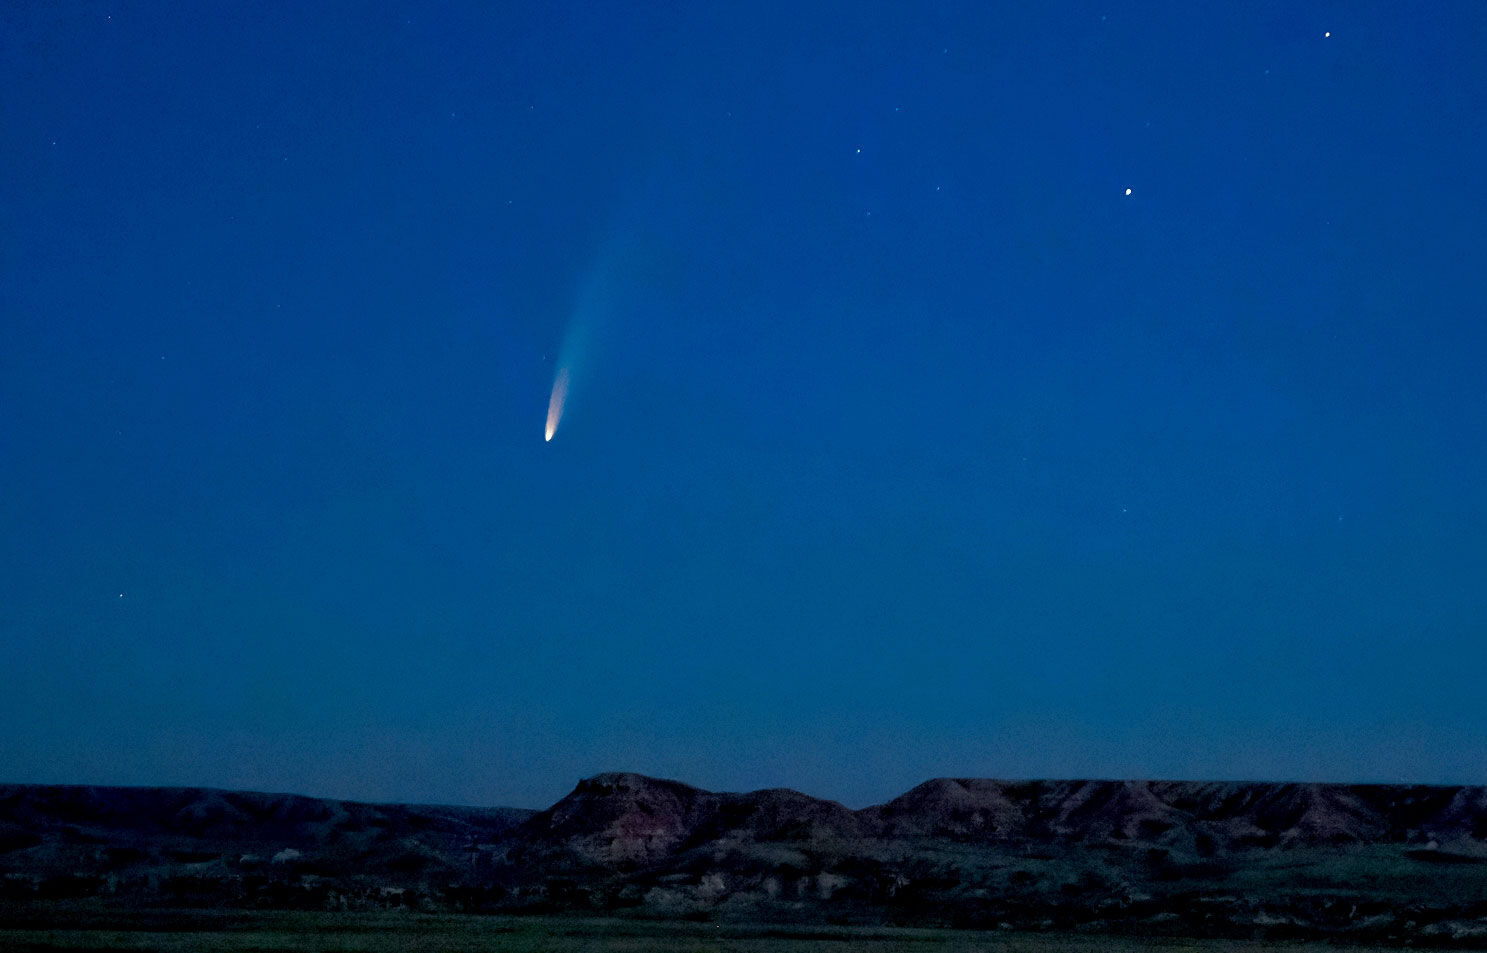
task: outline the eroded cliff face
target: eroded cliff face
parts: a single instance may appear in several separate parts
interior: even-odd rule
[[[510,842],[531,848],[525,856],[578,867],[652,863],[693,850],[791,842],[848,849],[876,844],[942,841],[997,850],[1061,847],[1154,848],[1176,855],[1203,857],[1262,849],[1300,849],[1402,844],[1487,858],[1487,800],[1483,789],[1416,786],[1119,781],[1002,781],[983,779],[934,779],[887,803],[857,811],[787,789],[724,795],[632,774],[609,774],[585,780],[570,795],[511,831]]]
[[[698,828],[706,825],[717,813],[722,797],[681,783],[619,773],[602,775],[581,781],[570,795],[526,822],[519,840],[529,846],[528,854],[540,854],[555,850],[570,853],[575,862],[602,867],[638,864],[664,857],[678,850]]]
[[[1487,789],[1455,787],[1179,782],[934,779],[883,805],[857,810],[786,789],[724,794],[634,774],[605,774],[581,781],[569,795],[544,811],[363,804],[276,795],[185,789],[0,787],[0,903],[93,897],[100,902],[337,908],[386,906],[502,912],[594,912],[723,919],[922,924],[1226,936],[1323,937],[1385,942],[1478,942],[1487,937]]]

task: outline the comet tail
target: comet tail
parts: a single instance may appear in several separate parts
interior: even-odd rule
[[[545,441],[551,441],[556,431],[563,412],[569,381],[569,369],[565,366],[560,368],[555,378],[550,400],[546,423],[545,436]]]

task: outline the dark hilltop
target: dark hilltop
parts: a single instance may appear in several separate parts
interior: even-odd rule
[[[0,910],[13,918],[49,904],[243,908],[440,910],[503,913],[577,913],[745,922],[923,925],[1150,935],[1332,939],[1377,943],[1487,946],[1487,787],[1215,782],[933,779],[885,804],[858,810],[786,789],[724,794],[635,774],[611,773],[588,778],[548,810],[376,804],[210,789],[0,785]]]

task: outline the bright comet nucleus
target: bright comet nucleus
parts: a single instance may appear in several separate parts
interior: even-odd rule
[[[549,404],[545,432],[545,440],[550,442],[556,431],[562,415],[567,393],[569,380],[569,371],[566,366],[560,368],[555,378]]]

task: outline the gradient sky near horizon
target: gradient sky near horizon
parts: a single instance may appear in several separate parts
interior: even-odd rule
[[[634,770],[724,791],[784,785],[863,807],[934,776],[1219,778],[1487,783],[1487,5],[1480,3],[974,3],[20,3],[0,15],[0,782],[226,786],[357,799],[545,806],[600,770]],[[550,444],[543,426],[559,363],[570,368],[565,414]]]

